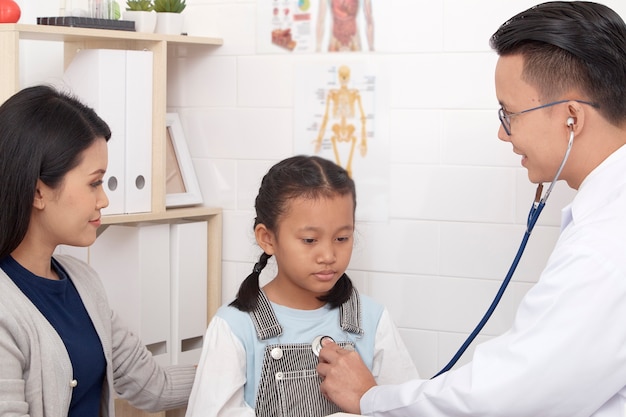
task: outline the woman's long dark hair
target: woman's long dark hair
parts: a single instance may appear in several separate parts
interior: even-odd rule
[[[3,103],[0,107],[0,208],[0,259],[7,256],[18,247],[28,230],[38,178],[51,188],[57,188],[62,184],[65,174],[80,163],[83,151],[93,144],[96,139],[103,137],[108,141],[111,136],[111,132],[107,124],[91,109],[72,96],[60,92],[49,86],[35,86],[21,90]]]
[[[351,195],[356,209],[356,195],[355,184],[346,170],[333,162],[316,156],[310,156],[298,155],[284,160],[273,166],[263,178],[255,203],[256,215],[254,227],[262,223],[268,230],[276,231],[278,221],[285,211],[290,201],[298,197],[313,198]],[[230,305],[235,307],[242,311],[251,311],[256,308],[259,291],[259,276],[271,256],[263,252],[258,262],[254,265],[252,273],[244,280],[240,287],[236,298]],[[348,276],[344,273],[329,293],[318,298],[336,308],[349,299],[353,288],[352,283]]]

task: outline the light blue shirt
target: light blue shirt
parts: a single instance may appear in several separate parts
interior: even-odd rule
[[[265,349],[267,345],[283,343],[303,343],[310,344],[314,338],[321,335],[330,336],[337,342],[348,341],[352,342],[370,370],[372,369],[376,331],[384,307],[375,302],[369,297],[361,295],[362,319],[363,336],[345,332],[340,325],[340,308],[331,308],[327,305],[315,310],[298,310],[271,303],[279,323],[283,328],[283,332],[280,336],[263,340],[258,339],[254,325],[248,313],[229,306],[222,306],[216,314],[227,322],[233,332],[243,345],[247,355],[247,382],[244,388],[246,402],[254,407],[257,388],[260,381]]]

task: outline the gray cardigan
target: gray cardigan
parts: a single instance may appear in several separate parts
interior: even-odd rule
[[[69,357],[62,341],[51,325],[5,273],[0,269],[0,416],[66,417],[71,399],[73,372]],[[114,417],[114,392],[136,407],[151,412],[183,406],[187,403],[195,373],[195,365],[184,365],[162,368],[153,359],[138,337],[128,331],[109,306],[104,289],[95,271],[83,262],[69,256],[55,256],[73,281],[100,338],[107,363],[106,378],[102,394],[101,417]]]

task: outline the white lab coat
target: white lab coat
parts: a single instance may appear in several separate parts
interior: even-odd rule
[[[387,417],[398,416],[432,417],[443,416],[504,416],[623,417],[626,413],[626,145],[608,158],[585,179],[572,203],[563,209],[562,232],[546,267],[539,280],[522,301],[513,326],[508,332],[477,347],[472,362],[433,380],[415,380],[401,385],[373,387],[361,399],[362,414]]]

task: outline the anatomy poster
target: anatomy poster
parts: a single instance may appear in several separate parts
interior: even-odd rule
[[[257,27],[258,51],[264,53],[278,53],[345,52],[374,51],[374,19],[371,0],[257,0],[257,7],[258,22]]]
[[[389,169],[386,137],[382,134],[386,129],[381,128],[386,125],[384,99],[380,92],[389,90],[381,88],[375,65],[369,63],[353,62],[330,64],[304,62],[295,66],[294,85],[295,92],[294,109],[294,150],[296,154],[318,155],[345,167],[357,184],[357,216],[358,220],[386,221],[388,214],[388,185]]]

